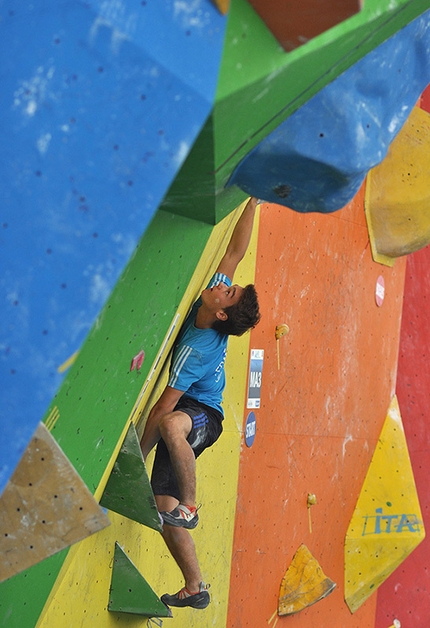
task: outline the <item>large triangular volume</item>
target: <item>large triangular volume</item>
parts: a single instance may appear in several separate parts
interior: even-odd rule
[[[136,614],[148,617],[172,617],[170,609],[164,605],[119,545],[115,542],[115,550],[111,582],[108,610],[112,611]]]
[[[152,489],[150,484],[134,424],[131,423],[100,501],[101,505],[128,518],[161,532],[162,528]]]
[[[5,580],[69,546],[108,526],[110,521],[82,479],[44,425],[40,423],[2,495],[0,501],[0,581]]]
[[[321,567],[306,546],[302,544],[296,552],[290,565],[281,583],[278,606],[278,616],[291,615],[297,613],[324,598],[332,592],[337,585],[324,574]]]
[[[367,178],[365,208],[372,254],[375,261],[392,267],[395,259],[421,249],[430,242],[430,215],[428,209],[430,201],[430,171],[428,167],[428,157],[430,149],[430,113],[415,107],[403,127],[390,145],[387,155],[382,162],[370,171]]]
[[[356,505],[345,539],[345,600],[351,612],[355,612],[416,547],[425,537],[423,522],[398,403],[395,395],[391,404]]]

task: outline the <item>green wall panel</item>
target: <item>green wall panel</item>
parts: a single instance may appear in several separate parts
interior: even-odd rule
[[[210,226],[179,216],[161,211],[155,217],[123,275],[94,326],[75,363],[53,403],[59,408],[60,417],[51,432],[89,487],[95,490],[105,469],[170,325],[211,231]],[[141,370],[130,370],[132,358],[142,350],[146,353]]]
[[[64,550],[8,580],[0,584],[0,628],[34,628],[51,589],[55,582],[68,550]]]
[[[246,195],[236,188],[225,188],[232,173],[241,160],[264,138],[320,90],[372,50],[428,9],[428,0],[368,0],[362,11],[290,53],[286,53],[279,45],[265,25],[246,0],[232,0],[214,108],[170,190],[179,213],[215,224],[225,217],[231,207],[243,201]],[[199,182],[189,203],[189,190],[191,180]]]
[[[92,492],[97,488],[114,452],[134,405],[195,269],[212,230],[210,225],[160,210],[148,228],[123,275],[116,286],[52,403],[52,408],[58,408],[59,416],[51,432]],[[0,626],[10,628],[31,628],[35,626],[66,556],[64,551],[0,584]],[[140,350],[145,350],[145,359],[140,371],[130,369],[132,359]]]

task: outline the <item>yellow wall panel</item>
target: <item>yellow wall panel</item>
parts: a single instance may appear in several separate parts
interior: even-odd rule
[[[212,603],[202,614],[190,609],[174,609],[174,618],[166,620],[171,627],[225,626],[229,594],[229,579],[237,494],[239,457],[246,387],[249,347],[249,334],[239,338],[230,338],[226,364],[227,384],[224,399],[225,420],[223,434],[214,447],[204,453],[197,461],[197,500],[202,503],[199,526],[193,533],[204,580],[211,584]],[[109,511],[111,527],[72,548],[38,623],[38,628],[67,625],[92,628],[122,625],[143,626],[143,618],[119,613],[110,613],[107,609],[115,542],[119,543],[151,587],[160,596],[166,592],[173,592],[182,586],[182,576],[159,533]],[[216,226],[178,311],[182,320],[190,306],[207,282],[221,257],[235,222],[240,214],[240,210]],[[144,417],[165,383],[165,362],[169,352],[167,347],[149,386],[145,384],[130,418],[134,421]],[[235,282],[245,285],[254,281],[258,218],[257,214],[254,231],[249,249],[234,278]],[[96,493],[101,495],[117,454],[117,450]],[[148,472],[152,467],[153,453],[148,457]],[[143,429],[143,420],[137,427]]]

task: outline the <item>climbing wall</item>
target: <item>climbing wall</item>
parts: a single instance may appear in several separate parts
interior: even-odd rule
[[[131,488],[142,467],[130,433],[141,432],[147,413],[165,383],[169,351],[185,314],[215,267],[238,214],[232,211],[246,195],[235,186],[225,187],[233,171],[250,150],[322,88],[397,31],[428,9],[428,0],[369,0],[355,15],[288,54],[246,0],[233,0],[220,16],[213,2],[141,4],[91,1],[14,7],[5,1],[0,8],[7,62],[2,80],[6,97],[3,120],[7,149],[1,175],[6,195],[1,244],[7,265],[0,281],[6,303],[2,359],[2,400],[0,459],[0,493],[9,480],[0,510],[3,549],[12,547],[21,562],[2,562],[4,582],[0,583],[0,624],[9,628],[121,624],[194,626],[291,625],[374,626],[376,596],[371,596],[352,617],[343,600],[343,543],[395,389],[398,340],[405,260],[384,269],[372,261],[363,206],[364,189],[341,211],[329,217],[301,217],[285,207],[264,204],[247,257],[235,279],[243,284],[255,280],[262,298],[263,321],[252,334],[230,341],[224,438],[198,464],[199,499],[203,502],[202,522],[195,534],[205,580],[212,583],[213,602],[203,615],[184,610],[165,620],[156,596],[178,588],[182,578],[159,537],[151,496],[143,491],[151,526],[134,501]],[[281,580],[285,594],[288,568],[304,543],[310,551],[312,565],[320,565],[329,582],[325,598],[293,618],[276,617]],[[45,455],[22,471],[17,462],[38,424],[58,459],[53,472],[46,473]],[[26,535],[30,512],[34,526],[56,533],[40,542]],[[40,454],[37,434],[26,455]],[[51,526],[52,520],[66,528],[61,535]],[[43,475],[44,492],[35,489]],[[31,47],[22,48],[23,34]],[[67,501],[76,490],[79,499]]]
[[[263,205],[248,256],[235,280],[244,283],[255,280],[265,317],[251,335],[232,340],[227,364],[226,421],[222,440],[198,461],[199,500],[205,505],[195,537],[205,579],[212,583],[213,602],[203,616],[186,610],[165,621],[178,626],[233,625],[274,625],[280,584],[297,549],[304,542],[336,587],[329,596],[296,616],[278,620],[304,627],[330,621],[331,626],[342,628],[374,625],[376,596],[372,597],[352,616],[343,599],[344,538],[395,388],[398,344],[405,260],[398,260],[393,268],[383,267],[372,260],[361,191],[353,202],[331,216],[301,215],[279,206]],[[96,496],[100,498],[124,437],[127,418],[132,418],[141,430],[140,408],[150,404],[164,380],[161,367],[167,353],[159,355],[170,332],[198,292],[220,255],[236,214],[222,222],[215,231],[196,221],[161,212],[150,227],[53,404],[57,413],[48,413],[47,424]],[[182,578],[156,532],[109,510],[110,527],[71,548],[66,558],[60,554],[2,584],[2,612],[21,625],[51,626],[65,618],[87,625],[131,622],[128,614],[107,610],[116,542],[158,595],[179,586]],[[154,315],[152,307],[162,284],[167,295],[162,317]],[[174,243],[188,236],[187,256]],[[72,426],[62,418],[71,412],[77,421]],[[96,385],[101,372],[108,383],[101,389]],[[72,589],[87,591],[84,596],[70,596]],[[384,299],[376,288],[384,277]],[[289,332],[277,338],[277,328],[288,327]],[[316,496],[316,503],[308,508],[308,493]],[[169,264],[159,263],[169,252]],[[120,378],[129,385],[117,388]],[[25,581],[25,594],[18,595]],[[223,503],[223,521],[218,518]]]
[[[374,625],[376,596],[371,597],[353,616],[344,601],[344,539],[395,388],[405,262],[399,259],[394,268],[383,268],[372,260],[363,206],[364,189],[351,204],[331,216],[302,216],[278,206],[262,205],[257,256],[256,285],[261,296],[264,315],[262,322],[251,334],[251,349],[264,351],[262,370],[260,407],[252,409],[256,422],[255,440],[249,448],[242,439],[228,621],[226,626],[274,626],[281,581],[297,549],[303,542],[319,562],[324,573],[338,585],[329,596],[295,616],[279,619],[279,625],[310,627],[315,625],[348,628]],[[378,304],[375,292],[380,275],[385,281],[385,298]],[[276,340],[276,326],[287,324],[290,332]],[[308,493],[316,495],[317,504],[307,507]],[[244,399],[244,426],[249,413]]]
[[[429,301],[430,287],[428,277],[428,269],[430,258],[429,246],[407,257],[398,368],[397,392],[419,497],[421,503],[423,523],[428,531],[430,524],[429,505],[430,499],[428,481],[426,470],[430,461],[428,420],[427,415],[430,380],[428,358],[430,310]],[[378,604],[375,628],[383,628],[395,618],[399,620],[403,628],[427,627],[430,615],[430,583],[428,570],[429,542],[428,536],[420,546],[381,587],[378,593]],[[430,112],[430,91],[428,87],[421,97],[420,105],[424,114]],[[425,177],[430,175],[426,158],[416,164]]]
[[[161,211],[151,225],[135,253],[132,262],[116,288],[56,397],[48,411],[46,421],[50,431],[89,488],[100,498],[109,473],[125,434],[125,426],[141,390],[174,319],[175,313],[196,266],[212,228],[194,221]],[[5,590],[21,586],[20,581],[31,582],[33,590],[38,590],[39,614],[52,586],[52,577],[57,574],[64,559],[63,554],[57,554],[34,568],[17,576],[17,580],[4,583]],[[31,621],[26,614],[37,612],[26,600],[12,595],[2,596],[3,605],[8,600],[4,613],[13,612],[17,618],[22,611],[25,621]],[[142,351],[146,354],[141,369],[131,369],[132,359]],[[154,307],[161,297],[160,286],[168,299],[160,311]],[[187,250],[187,255],[176,244],[178,236]]]
[[[227,364],[226,419],[222,439],[198,461],[198,498],[203,503],[201,526],[194,533],[205,579],[212,584],[213,603],[203,615],[187,610],[174,612],[174,619],[159,619],[178,626],[272,625],[276,620],[279,586],[296,551],[304,543],[336,586],[331,595],[293,617],[278,620],[305,627],[330,620],[331,625],[342,628],[374,624],[376,596],[371,597],[353,616],[343,600],[343,540],[385,418],[396,379],[397,345],[403,291],[404,264],[403,260],[384,270],[372,260],[363,208],[364,191],[352,203],[334,216],[303,216],[282,207],[263,204],[248,255],[235,279],[243,284],[255,280],[262,304],[263,322],[249,336],[231,340]],[[166,283],[170,272],[157,267],[164,250],[169,248],[169,233],[176,237],[184,224],[201,229],[200,223],[162,213],[149,231],[70,373],[75,372],[63,394],[56,397],[59,416],[51,431],[60,435],[68,433],[69,457],[100,498],[103,493],[108,471],[101,476],[95,474],[91,456],[106,456],[105,468],[111,470],[125,435],[120,426],[131,416],[141,430],[146,406],[164,383],[162,368],[154,371],[150,392],[145,385],[173,323],[188,305],[178,293],[176,304],[161,320],[151,316],[151,288],[156,292],[162,276]],[[65,560],[61,553],[3,584],[3,606],[17,621],[47,628],[65,618],[83,625],[126,623],[132,621],[128,614],[114,609],[108,612],[110,584],[118,551],[132,563],[157,595],[178,587],[182,578],[168,555],[157,532],[115,512],[107,511],[112,524],[105,530],[72,547]],[[199,263],[190,264],[188,302],[195,296],[221,253],[220,243],[227,238],[236,215],[222,222],[202,249]],[[110,388],[104,390],[102,399],[93,399],[97,386],[91,385],[91,372],[97,378],[98,371],[90,365],[104,364],[103,356],[110,339],[116,338],[115,325],[131,329],[129,341],[115,346]],[[119,371],[129,381],[129,391],[124,392],[122,414],[116,424],[105,403],[121,393],[114,390]],[[61,423],[69,402],[77,414],[81,405],[83,416],[92,408],[92,422],[82,422],[74,435]],[[25,580],[42,603],[35,615],[35,605],[29,610],[29,596],[18,599],[14,592]],[[386,296],[381,304],[375,293],[380,273],[385,277]],[[153,259],[153,267],[148,281],[135,271]],[[48,575],[56,570],[58,580],[51,592]],[[82,389],[78,375],[85,370],[89,385]],[[289,332],[276,339],[276,327],[288,326]],[[142,351],[146,354],[138,370],[133,360]],[[316,496],[316,503],[309,508],[306,501],[310,492]],[[87,593],[77,599],[69,590],[79,588]],[[152,334],[159,334],[152,348],[148,340]],[[219,520],[220,504],[223,504],[223,522]],[[201,268],[198,275],[191,271],[192,265]],[[178,279],[172,262],[171,275]]]
[[[127,518],[109,511],[112,524],[106,531],[72,549],[63,567],[55,597],[50,597],[39,625],[46,627],[54,625],[65,615],[72,624],[78,617],[84,617],[89,626],[95,622],[118,623],[128,623],[127,615],[116,610],[107,614],[108,595],[116,541],[122,547],[123,551],[159,595],[168,589],[177,588],[181,578],[172,559],[168,557],[159,534]],[[235,340],[238,345],[232,357],[239,368],[230,369],[233,373],[229,383],[226,404],[228,409],[224,436],[220,443],[199,462],[199,498],[204,504],[204,521],[195,534],[205,576],[218,584],[217,601],[209,610],[206,621],[215,621],[224,626],[228,596],[228,581],[225,577],[225,562],[216,562],[217,553],[223,547],[226,551],[226,561],[231,553],[228,549],[233,530],[237,469],[242,409],[240,401],[244,395],[248,339]],[[199,266],[200,274],[194,275],[189,287],[188,302],[191,295],[197,296],[222,249],[219,238],[223,239],[227,228],[231,228],[231,218],[220,224],[205,250]],[[255,243],[242,267],[243,276],[238,276],[244,283],[252,280],[255,255]],[[70,591],[85,566],[85,576],[81,586],[87,587],[88,594],[79,600],[71,598]],[[227,525],[221,525],[216,516],[221,499],[227,499],[231,512]],[[201,620],[193,616],[193,612],[185,610],[176,622],[187,621],[190,625]],[[134,376],[140,380],[143,392],[145,385],[142,367],[141,373]],[[178,309],[172,315],[172,320],[184,311],[180,303]],[[159,386],[164,383],[162,371],[153,377],[160,377]],[[220,458],[224,461],[222,472],[218,471]],[[128,499],[133,500],[133,495],[124,494]],[[204,540],[208,538],[212,539],[210,545]],[[149,459],[149,468],[153,462]]]
[[[430,380],[428,359],[430,311],[429,300],[430,288],[428,276],[430,257],[429,246],[409,256],[407,260],[397,383],[397,392],[404,422],[418,493],[420,498],[424,525],[429,529],[430,523],[429,503],[430,498],[427,472],[430,456],[428,421],[427,417]],[[428,570],[429,542],[427,537],[421,545],[382,586],[378,594],[378,607],[375,628],[383,628],[396,617],[401,623],[402,628],[427,627],[430,615],[430,582]],[[430,90],[426,89],[420,104],[424,110],[430,111]]]
[[[0,287],[4,306],[1,342],[4,349],[0,366],[3,385],[0,421],[3,438],[0,443],[0,492],[63,380],[70,363],[84,341],[192,145],[211,108],[223,45],[226,21],[208,1],[203,22],[199,18],[199,6],[188,7],[174,20],[174,7],[168,3],[80,1],[15,2],[7,0],[0,7],[1,46],[3,55],[1,120],[4,145],[0,175],[4,198],[2,213],[2,272]],[[31,403],[23,404],[22,397],[31,398]]]

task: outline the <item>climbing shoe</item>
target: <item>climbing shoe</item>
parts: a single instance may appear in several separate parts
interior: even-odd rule
[[[198,592],[191,592],[185,587],[173,595],[165,594],[161,596],[161,601],[168,606],[180,607],[184,607],[188,606],[197,609],[205,609],[208,605],[210,601],[210,597],[208,591],[209,585],[207,585],[202,582],[200,584]]]
[[[187,506],[183,504],[179,504],[175,509],[170,512],[162,511],[161,514],[164,524],[176,527],[181,527],[189,529],[194,529],[197,525],[199,520],[196,507]]]

